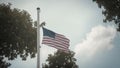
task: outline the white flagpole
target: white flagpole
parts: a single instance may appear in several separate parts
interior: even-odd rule
[[[40,68],[40,46],[41,48],[40,43],[40,21],[39,23],[40,19],[39,18],[40,8],[38,6],[37,11],[37,68]]]

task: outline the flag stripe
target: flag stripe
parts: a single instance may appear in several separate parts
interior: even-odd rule
[[[56,34],[56,37],[63,39],[65,39],[65,41],[69,41],[69,39],[68,39],[62,35],[58,34]]]
[[[69,42],[69,39],[68,39],[64,37],[62,37],[57,34],[56,35],[56,39],[66,41],[64,42]]]
[[[66,42],[58,39],[54,39],[46,36],[45,35],[43,40],[52,40],[59,43],[66,44],[67,47],[69,44],[69,42]]]
[[[46,42],[44,43],[55,48],[62,50],[67,50],[69,48],[66,48],[59,46],[58,45],[53,43],[54,42]]]
[[[69,41],[65,41],[65,39],[60,39],[55,37],[55,40],[53,37],[53,40],[58,41],[60,41],[64,43],[68,43],[69,45]],[[45,39],[48,39],[52,37],[44,36]]]
[[[44,45],[46,43],[52,42],[54,46],[55,44],[59,46],[68,48],[69,47],[65,44],[62,44],[58,42],[51,40],[43,40]]]
[[[64,45],[62,46],[58,43],[52,42],[51,45],[55,45],[57,46],[55,47],[60,46],[58,47],[69,48]],[[50,42],[46,42],[42,41],[45,42],[42,44],[48,43]],[[46,40],[45,39],[45,41],[46,41]]]
[[[69,48],[69,42],[70,40],[63,35],[59,34],[56,33],[52,31],[45,28],[43,28],[43,37],[42,44],[46,44],[57,49],[61,50],[65,52],[69,51],[68,46]]]

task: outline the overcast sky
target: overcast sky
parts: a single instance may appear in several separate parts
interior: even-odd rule
[[[69,48],[76,53],[75,56],[76,60],[77,58],[77,63],[79,66],[79,68],[120,68],[120,33],[118,32],[116,32],[115,26],[114,26],[110,24],[104,24],[103,21],[104,16],[102,14],[102,10],[98,8],[97,4],[91,0],[0,0],[0,3],[12,3],[12,8],[18,8],[22,10],[25,10],[29,12],[33,21],[37,20],[37,13],[36,8],[39,7],[40,7],[41,10],[40,15],[40,22],[46,21],[46,25],[45,27],[60,34],[62,34],[66,36],[66,37],[70,39],[70,46]],[[32,59],[28,58],[28,60],[26,61],[21,61],[21,59],[19,58],[13,61],[10,61],[12,64],[10,68],[36,68],[36,58]],[[56,50],[56,49],[46,46],[47,45],[42,45],[41,52],[41,62],[44,63],[48,56],[48,54],[53,54]]]

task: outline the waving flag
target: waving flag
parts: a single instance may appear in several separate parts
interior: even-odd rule
[[[55,48],[62,51],[67,52],[69,51],[68,46],[69,48],[69,39],[65,37],[65,36],[54,32],[43,27],[43,37],[42,44],[45,44]]]

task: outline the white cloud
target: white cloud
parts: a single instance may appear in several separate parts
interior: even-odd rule
[[[82,58],[90,58],[96,54],[96,53],[107,50],[111,50],[114,46],[113,46],[112,42],[115,37],[116,33],[116,29],[112,27],[108,26],[107,27],[103,26],[97,26],[93,28],[92,28],[91,32],[87,34],[86,39],[85,39],[81,42],[75,46],[76,57],[78,57],[78,56]]]

